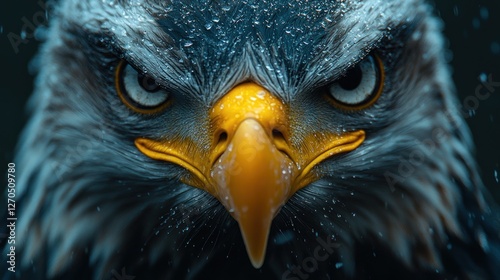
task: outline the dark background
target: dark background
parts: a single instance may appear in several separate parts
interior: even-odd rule
[[[26,1],[3,0],[0,12],[0,56],[1,60],[0,89],[1,106],[0,111],[0,173],[6,173],[7,163],[13,161],[15,147],[21,130],[27,119],[25,104],[32,91],[34,77],[30,70],[30,63],[39,46],[39,41],[32,36],[32,26],[42,27],[46,25],[44,0]],[[476,89],[480,84],[479,77],[492,75],[492,81],[500,82],[500,1],[496,0],[483,1],[467,0],[449,0],[431,4],[436,7],[436,12],[444,21],[444,32],[447,39],[453,74],[461,104],[475,94]],[[477,108],[466,120],[473,134],[477,152],[477,158],[484,182],[499,203],[500,199],[500,85],[486,100],[480,101]],[[9,40],[9,36],[21,36],[23,26],[29,21],[32,25],[26,25],[26,44],[20,43],[17,53]]]

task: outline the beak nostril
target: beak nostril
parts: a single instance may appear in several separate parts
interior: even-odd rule
[[[228,135],[227,131],[222,130],[221,131],[215,134],[215,136],[214,140],[216,141],[214,147],[214,151],[212,159],[211,158],[212,165],[219,159],[224,152],[227,147]]]
[[[284,133],[280,133],[282,132],[276,129],[273,129],[272,132],[272,136],[274,140],[284,140],[285,138],[283,134]]]
[[[277,149],[286,155],[290,158],[292,158],[291,155],[290,151],[289,146],[286,139],[284,135],[281,131],[277,129],[273,129],[272,132],[272,136],[274,145],[276,145]]]
[[[218,139],[217,144],[222,144],[226,142],[228,137],[228,136],[227,132],[223,131],[225,132],[221,132],[219,135]]]

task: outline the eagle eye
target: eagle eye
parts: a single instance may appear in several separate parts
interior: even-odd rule
[[[350,110],[360,110],[368,107],[376,101],[382,92],[384,79],[384,70],[382,62],[378,56],[374,55],[370,55],[349,69],[340,77],[340,78],[328,86],[328,92],[331,99],[335,105],[343,109]]]
[[[115,85],[119,96],[123,103],[133,110],[140,113],[155,113],[165,108],[169,102],[169,93],[159,85],[159,83],[152,77],[146,74],[139,72],[130,65],[124,61],[121,61],[117,67],[115,75]]]

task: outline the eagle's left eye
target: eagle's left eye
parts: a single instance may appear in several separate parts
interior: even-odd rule
[[[370,55],[351,68],[347,70],[345,74],[336,81],[328,86],[328,92],[334,104],[342,109],[353,110],[358,110],[366,108],[374,103],[378,98],[382,92],[384,79],[384,72],[383,65],[379,57],[375,55]]]
[[[155,113],[165,108],[169,102],[169,93],[159,85],[157,81],[149,75],[141,73],[136,70],[130,65],[123,61],[121,61],[116,69],[115,80],[115,85],[119,96],[123,103],[133,110],[140,113]]]

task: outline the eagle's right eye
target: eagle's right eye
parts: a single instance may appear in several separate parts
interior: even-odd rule
[[[328,90],[330,98],[334,105],[342,109],[349,110],[360,110],[371,106],[378,98],[383,90],[385,73],[382,61],[377,55],[373,54],[368,56],[357,64],[346,71],[343,76],[333,83],[329,85]]]
[[[148,114],[158,112],[168,106],[169,97],[169,93],[159,85],[154,78],[146,74],[141,73],[136,70],[130,65],[124,61],[121,61],[116,69],[115,78],[115,85],[119,96],[123,103],[136,112]]]

